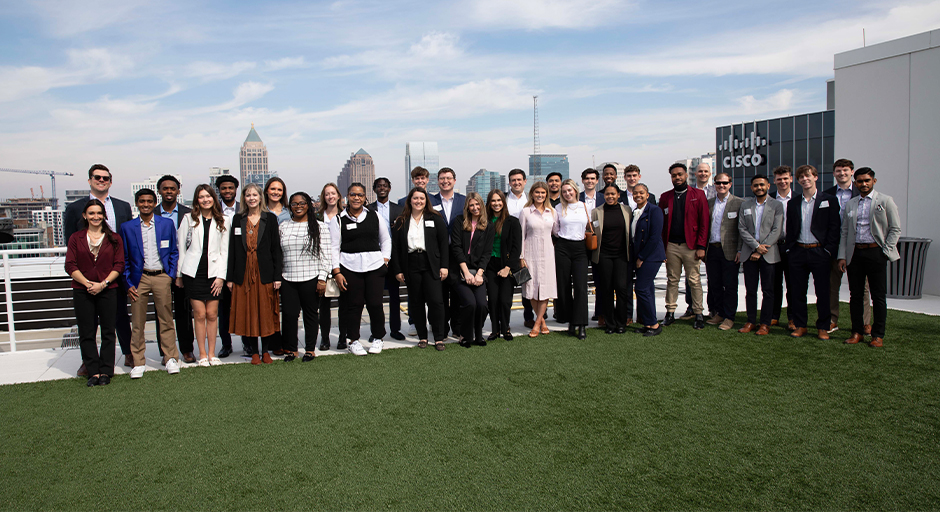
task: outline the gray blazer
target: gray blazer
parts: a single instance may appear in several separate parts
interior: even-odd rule
[[[873,238],[890,261],[897,261],[899,257],[897,243],[901,234],[900,220],[897,207],[892,197],[873,190],[870,194],[872,201],[870,216],[870,227]],[[847,203],[841,228],[841,237],[838,252],[838,259],[845,259],[850,264],[854,251],[856,240],[856,226],[859,203],[862,196],[855,196]]]
[[[738,228],[742,242],[741,253],[741,262],[747,261],[759,245],[764,244],[769,246],[768,252],[763,256],[766,262],[772,264],[780,262],[780,256],[777,242],[782,233],[784,212],[783,205],[780,201],[768,196],[765,202],[759,233],[755,227],[755,216],[756,198],[750,198],[744,201],[740,207]]]
[[[727,261],[734,261],[736,254],[741,251],[742,242],[740,238],[739,227],[740,214],[739,210],[744,201],[739,197],[729,194],[723,215],[721,219],[720,232],[720,239],[724,256]],[[708,201],[710,217],[714,210],[716,199],[715,196]],[[706,246],[706,256],[710,247]]]

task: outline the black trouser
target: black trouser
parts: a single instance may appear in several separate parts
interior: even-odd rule
[[[401,331],[400,296],[400,283],[391,273],[387,273],[385,280],[385,288],[388,292],[389,300],[389,318],[388,320],[390,331],[394,333]]]
[[[324,341],[328,344],[330,343],[331,316],[331,311],[332,303],[334,298],[323,296],[318,298],[319,320],[319,325],[321,338],[321,342]],[[344,340],[345,336],[342,323],[338,321],[339,325],[339,340]]]
[[[783,297],[787,296],[788,308],[790,302],[789,298],[790,290],[789,280],[790,276],[789,267],[789,257],[783,248],[783,244],[779,242],[780,261],[775,265],[774,284],[774,306],[772,319],[779,321],[782,310]],[[786,283],[786,296],[783,288]],[[789,312],[787,317],[790,318]]]
[[[797,328],[806,328],[808,320],[807,305],[808,279],[811,273],[813,277],[816,297],[816,305],[818,316],[816,324],[817,329],[828,331],[831,319],[830,286],[831,257],[822,247],[805,248],[795,244],[789,253],[789,267],[790,277],[788,281],[788,288],[793,291],[788,293],[788,309],[790,318]]]
[[[341,266],[341,272],[346,281],[347,288],[341,301],[339,321],[342,329],[349,340],[358,341],[360,337],[360,328],[363,306],[367,309],[370,317],[371,337],[381,339],[386,335],[383,301],[384,278],[387,273],[387,266],[383,264],[375,270],[359,273]]]
[[[738,281],[739,263],[727,260],[720,244],[710,244],[706,256],[706,274],[708,287],[707,302],[708,310],[726,319],[734,320],[738,301]]]
[[[762,256],[755,260],[746,260],[743,265],[746,293],[746,300],[747,322],[757,324],[757,290],[759,284],[762,294],[760,313],[760,324],[769,326],[772,318],[773,300],[773,278],[775,265],[767,262]]]
[[[887,284],[887,267],[888,259],[880,247],[872,248],[855,248],[851,263],[847,267],[850,295],[850,309],[852,321],[852,332],[856,334],[864,334],[864,291],[866,279],[868,284],[872,301],[872,325],[871,336],[881,338],[885,336],[887,308],[886,300]]]
[[[482,341],[482,329],[488,314],[486,287],[485,283],[478,286],[473,286],[462,281],[454,283],[452,287],[459,302],[460,324],[460,336],[468,341]]]
[[[173,301],[173,309],[179,350],[181,354],[189,354],[193,352],[195,335],[194,334],[192,315],[192,309],[190,301],[187,297],[185,288],[176,286],[175,279],[171,286]],[[161,330],[159,317],[155,317],[156,329],[158,334]],[[162,348],[159,353],[163,355]]]
[[[131,325],[130,318],[127,312],[128,299],[126,281],[122,276],[117,279],[117,283],[115,303],[115,329],[118,341],[123,355],[131,355],[130,344],[132,330]],[[158,327],[157,332],[160,332]]]
[[[408,302],[409,314],[414,324],[419,340],[428,340],[428,324],[429,318],[435,341],[443,341],[447,335],[444,318],[444,305],[440,269],[431,269],[427,253],[423,251],[408,253],[408,271],[404,278],[408,292]]]
[[[592,278],[595,288],[594,311],[594,316],[600,315],[603,316],[604,307],[602,303],[602,299],[600,293],[599,272],[595,263],[590,262],[590,267],[592,274]]]
[[[83,362],[90,377],[100,374],[114,376],[115,345],[116,334],[115,327],[115,316],[116,310],[115,303],[121,302],[116,298],[120,287],[113,289],[106,289],[95,296],[84,290],[73,289],[73,301],[79,333],[80,350]],[[99,352],[96,341],[96,336],[99,325],[101,329],[101,347]]]
[[[318,324],[318,315],[319,295],[317,291],[318,280],[315,278],[307,281],[295,282],[282,280],[281,293],[283,306],[281,319],[282,323],[281,335],[284,351],[298,352],[298,317],[302,309],[303,315],[303,323],[305,331],[305,350],[312,353],[316,347]]]
[[[523,313],[524,321],[529,322],[534,320],[534,313],[531,302],[528,298],[522,297],[521,301],[523,306]]]
[[[509,322],[511,313],[512,300],[514,292],[515,282],[511,273],[505,277],[499,277],[498,272],[507,267],[500,257],[492,256],[485,272],[489,314],[490,314],[492,332],[502,334],[510,332]]]
[[[275,333],[275,335],[261,337],[261,352],[258,351],[258,337],[250,336],[241,336],[242,342],[247,348],[247,352],[251,354],[263,354],[269,352],[273,339],[277,335],[280,340],[280,333]]]
[[[456,290],[456,286],[454,282],[449,279],[445,279],[442,283],[442,289],[444,309],[445,329],[449,328],[455,336],[459,336],[461,331],[461,319],[459,311],[459,299]]]
[[[601,253],[595,267],[597,274],[595,278],[595,283],[598,287],[600,301],[603,307],[602,311],[607,329],[616,329],[625,327],[632,319],[627,310],[627,304],[632,302],[633,292],[629,269],[631,265],[624,255],[607,254]]]
[[[557,321],[561,323],[568,323],[572,326],[584,326],[588,324],[589,318],[587,303],[587,286],[588,258],[584,240],[569,240],[557,236],[554,247],[556,280],[558,296],[555,307]]]
[[[229,328],[231,305],[231,292],[227,286],[223,286],[219,302],[218,308],[219,336],[223,347],[232,350],[232,340]],[[248,353],[247,346],[243,344],[244,353]]]

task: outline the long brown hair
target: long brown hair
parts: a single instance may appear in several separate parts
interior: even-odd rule
[[[403,210],[401,215],[396,219],[396,223],[400,220],[402,225],[411,217],[413,210],[411,203],[411,200],[414,195],[419,193],[425,195],[426,202],[422,214],[426,215],[429,214],[439,215],[441,214],[432,208],[430,196],[424,188],[416,187],[412,188],[407,196]]]
[[[198,226],[202,218],[201,211],[202,210],[198,200],[201,191],[205,190],[209,193],[213,201],[213,204],[210,211],[213,219],[216,221],[218,231],[225,232],[225,219],[222,213],[219,200],[212,186],[205,184],[200,184],[195,189],[193,200],[193,207],[190,215],[195,222],[195,226]]]
[[[97,199],[90,199],[85,205],[82,213],[85,214],[90,206],[97,206],[101,208],[104,219],[102,226],[102,230],[106,236],[109,242],[112,246],[116,246],[118,242],[114,232],[111,229],[107,222],[107,211],[103,203]],[[84,228],[87,230],[89,226],[87,219],[83,217]]]
[[[337,207],[337,211],[340,212],[344,209],[344,201],[343,196],[340,190],[336,184],[332,182],[329,182],[322,187],[319,197],[319,206],[318,213],[323,214],[328,207],[327,203],[325,199],[325,192],[328,187],[332,187],[336,192],[338,196]]]
[[[488,222],[486,212],[486,205],[483,201],[483,199],[477,192],[471,192],[467,194],[465,204],[463,211],[463,225],[462,227],[464,231],[472,231],[472,215],[469,210],[471,200],[477,201],[481,208],[480,219],[477,223],[477,229],[482,231],[486,229]]]
[[[262,195],[262,203],[263,201],[270,211],[271,205],[269,204],[268,194],[268,190],[272,183],[279,182],[283,189],[281,198],[278,202],[283,206],[281,207],[289,210],[287,189],[285,182],[280,178],[275,176],[268,179],[264,187],[264,192]]]
[[[505,193],[499,189],[492,189],[487,197],[486,204],[487,219],[494,217],[496,217],[495,225],[496,233],[501,234],[502,227],[508,217],[507,200]],[[492,200],[494,196],[498,196],[503,202],[503,207],[499,214],[493,213],[490,206]]]

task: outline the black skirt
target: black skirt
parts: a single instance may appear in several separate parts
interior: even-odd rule
[[[195,277],[191,277],[183,274],[183,283],[187,298],[191,300],[208,301],[220,299],[221,295],[217,296],[212,295],[211,290],[211,285],[214,280],[208,277],[208,251],[210,227],[210,222],[206,222],[204,218],[201,223],[203,227],[203,251]]]

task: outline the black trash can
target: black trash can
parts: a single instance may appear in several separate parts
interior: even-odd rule
[[[901,259],[889,263],[888,271],[887,298],[912,299],[921,299],[928,248],[932,240],[925,238],[901,237],[896,245]]]

